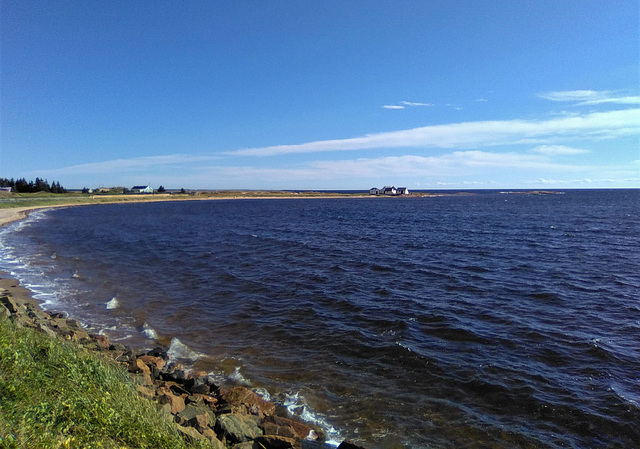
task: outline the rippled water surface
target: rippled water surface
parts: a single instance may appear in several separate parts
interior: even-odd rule
[[[350,439],[373,448],[473,447],[638,447],[640,433],[640,190],[603,190],[540,196],[492,192],[432,198],[235,200],[103,205],[36,212],[30,219],[2,230],[0,268],[12,272],[52,309],[65,310],[116,339],[138,347],[152,347],[157,340],[171,346],[174,356],[237,382],[246,383],[303,418],[324,426],[332,440]]]

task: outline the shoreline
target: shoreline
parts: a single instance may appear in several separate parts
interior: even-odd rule
[[[229,448],[238,449],[260,448],[271,449],[287,448],[296,449],[332,449],[336,447],[326,443],[323,429],[288,415],[285,409],[265,400],[249,388],[235,384],[229,379],[229,386],[217,386],[209,373],[187,367],[171,358],[167,353],[168,347],[156,341],[157,348],[147,351],[112,342],[105,336],[99,333],[92,333],[66,312],[43,309],[41,301],[33,297],[33,292],[23,286],[7,272],[0,271],[0,312],[22,327],[31,327],[45,334],[50,338],[71,341],[80,348],[103,355],[108,359],[126,368],[137,387],[138,395],[146,400],[155,402],[161,411],[171,416],[181,434],[188,440],[208,440],[215,449]],[[62,204],[56,205],[0,209],[0,228],[27,218],[30,213],[36,210],[77,206],[86,204]],[[338,449],[365,449],[346,441],[337,445]]]

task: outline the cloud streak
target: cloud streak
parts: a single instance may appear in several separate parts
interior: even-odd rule
[[[569,147],[561,145],[543,145],[535,147],[531,150],[532,152],[550,156],[561,155],[572,155],[583,154],[588,153],[588,150],[581,149]]]
[[[538,97],[556,102],[573,102],[579,105],[595,105],[608,103],[619,104],[640,104],[640,96],[619,96],[616,91],[572,90],[574,91],[551,91],[539,94]]]
[[[174,167],[179,165],[218,160],[222,157],[214,155],[199,155],[173,154],[175,155],[153,156],[124,159],[117,159],[109,161],[97,162],[74,165],[56,169],[44,170],[39,170],[36,172],[48,176],[54,175],[75,174],[89,174],[118,173],[165,166]]]
[[[400,104],[392,105],[383,105],[382,107],[386,109],[396,110],[405,109],[408,107],[430,107],[434,106],[434,105],[430,103],[414,102],[405,101],[401,101]]]
[[[273,156],[297,153],[307,153],[363,150],[381,148],[457,148],[467,149],[527,143],[546,143],[557,138],[609,138],[640,134],[640,108],[601,112],[538,121],[528,120],[483,121],[435,125],[397,131],[369,134],[364,136],[344,139],[314,141],[300,144],[271,146],[243,149],[226,153],[230,155],[245,156]]]

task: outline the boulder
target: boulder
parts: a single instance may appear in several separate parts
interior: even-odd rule
[[[140,374],[142,378],[143,385],[154,385],[151,377],[151,373],[149,368],[141,359],[135,359],[130,361],[128,369],[130,373]]]
[[[107,337],[103,335],[91,335],[91,338],[97,343],[100,348],[105,349],[109,349],[110,345],[110,341],[109,341],[108,337]]]
[[[176,414],[184,410],[186,406],[184,400],[181,396],[177,396],[166,390],[158,391],[159,395],[159,403],[162,405],[169,404],[171,413]]]
[[[215,422],[215,415],[206,408],[196,406],[192,404],[188,404],[183,411],[179,412],[176,416],[180,424],[197,428],[201,432],[206,429]]]
[[[70,330],[70,336],[72,341],[78,342],[90,339],[89,335],[87,332],[77,329],[72,329],[74,330]]]
[[[155,366],[158,370],[162,370],[166,364],[166,361],[160,357],[148,355],[143,355],[138,357],[138,360],[142,360],[147,366]]]
[[[168,356],[167,351],[161,347],[157,347],[149,351],[145,354],[151,356],[155,357],[159,357],[165,360],[167,360]]]
[[[226,439],[233,443],[240,443],[255,439],[257,437],[262,435],[262,431],[259,427],[259,418],[249,415],[223,414],[218,417],[215,427],[218,432],[224,435]]]
[[[266,417],[263,421],[262,425],[265,435],[269,434],[285,436],[289,436],[289,432],[293,431],[293,435],[292,438],[305,439],[317,439],[317,434],[313,428],[301,422],[282,417],[275,415]]]
[[[186,427],[178,425],[177,427],[179,432],[184,436],[185,436],[187,440],[196,441],[206,440],[207,438],[195,429],[191,427]]]
[[[262,449],[253,441],[248,441],[250,442],[246,442],[238,444],[232,446],[232,449]]]
[[[347,441],[343,441],[338,447],[338,449],[366,449],[365,447],[359,446]]]
[[[57,334],[50,327],[43,323],[39,323],[35,325],[37,329],[46,334],[51,338],[57,338]]]
[[[297,439],[274,435],[266,435],[255,438],[254,442],[258,444],[260,448],[261,447],[267,449],[302,449],[301,442]]]
[[[19,307],[17,303],[11,297],[7,296],[4,296],[0,297],[0,303],[12,314],[17,314],[19,311]]]
[[[153,388],[141,385],[137,385],[137,390],[140,395],[149,399],[151,399],[155,397],[156,393]]]
[[[209,394],[212,389],[212,384],[207,376],[204,376],[191,378],[186,380],[184,384],[186,389],[190,391],[193,394]],[[218,388],[213,385],[214,389]]]
[[[272,415],[275,411],[275,405],[272,403],[265,400],[249,389],[241,386],[236,386],[222,393],[222,400],[233,406],[245,405],[252,413],[262,415]]]

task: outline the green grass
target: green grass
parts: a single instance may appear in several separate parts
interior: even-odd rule
[[[32,329],[18,327],[6,317],[0,316],[0,448],[185,448],[206,447],[191,443],[186,443],[170,423],[170,418],[157,410],[153,403],[138,397],[135,386],[123,368],[73,344],[51,338]]]

